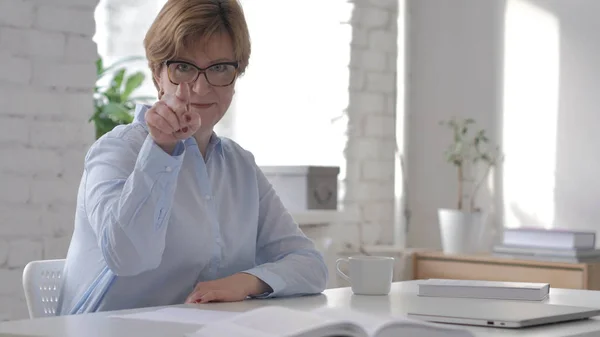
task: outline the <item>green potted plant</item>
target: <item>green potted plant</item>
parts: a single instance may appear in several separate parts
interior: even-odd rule
[[[452,135],[452,141],[445,152],[445,160],[456,168],[457,180],[457,203],[455,209],[439,209],[438,213],[442,244],[444,252],[451,254],[466,253],[471,253],[478,250],[478,245],[485,234],[485,218],[483,210],[476,206],[476,197],[482,185],[487,179],[492,168],[496,166],[502,161],[503,157],[499,147],[491,145],[485,130],[481,129],[473,130],[476,128],[474,120],[470,118],[462,119],[453,118],[447,121],[442,121],[441,125],[450,128]]]
[[[96,140],[108,132],[118,125],[131,123],[133,120],[133,116],[136,102],[145,102],[154,98],[144,96],[133,97],[132,95],[143,83],[145,79],[144,73],[140,71],[129,73],[124,65],[130,62],[142,60],[142,57],[135,56],[122,59],[109,66],[105,66],[101,57],[96,61],[97,73],[97,80],[94,92],[94,112],[89,121],[94,122],[95,126]],[[104,78],[109,75],[113,76],[107,82]]]

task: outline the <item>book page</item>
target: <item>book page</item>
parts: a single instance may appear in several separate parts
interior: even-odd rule
[[[390,322],[391,317],[387,316],[379,316],[360,312],[348,309],[347,310],[330,308],[320,308],[312,311],[315,314],[337,321],[346,321],[351,322],[363,328],[369,336],[374,336],[381,327]]]
[[[207,310],[192,308],[186,308],[169,307],[150,311],[146,311],[128,314],[117,314],[108,316],[112,318],[145,320],[154,321],[202,325],[203,324],[232,318],[240,314],[239,312],[218,311],[212,310]]]
[[[222,322],[214,324],[209,324],[195,332],[190,334],[186,334],[186,337],[279,337],[282,335],[276,335],[268,333],[267,332],[253,329],[234,324],[230,322]]]
[[[263,307],[255,310],[248,315],[239,316],[231,321],[241,326],[274,334],[280,334],[283,332],[290,336],[298,334],[306,330],[322,326],[328,322],[317,315],[307,312],[300,315],[296,312],[285,308],[277,307]]]
[[[280,337],[287,336],[322,336],[342,335],[362,337],[366,334],[354,324],[345,324],[330,316],[321,316],[316,313],[308,311],[300,311],[277,306],[268,306],[255,309],[239,315],[229,320],[207,325],[200,329],[193,335],[194,337],[215,336],[220,336],[212,331],[228,331],[229,336],[248,336],[267,337],[276,336]],[[237,334],[237,331],[244,331],[243,334]]]
[[[351,322],[363,328],[370,337],[395,337],[400,336],[423,337],[471,337],[474,335],[460,326],[449,326],[445,324],[434,323],[422,321],[410,318],[404,316],[398,317],[382,314],[378,315],[347,309],[320,308],[313,310],[313,313],[320,315],[329,317],[336,320],[342,320]]]

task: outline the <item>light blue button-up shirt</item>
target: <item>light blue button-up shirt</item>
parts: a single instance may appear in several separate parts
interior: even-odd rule
[[[179,143],[173,155],[166,153],[154,143],[147,130],[143,115],[149,107],[138,105],[135,120],[132,124],[117,127],[94,143],[87,154],[78,194],[74,230],[66,261],[58,311],[60,315],[183,303],[198,282],[219,279],[241,271],[252,274],[267,283],[274,291],[259,297],[290,296],[318,293],[324,290],[327,279],[327,269],[322,256],[315,248],[313,242],[304,235],[280,201],[274,190],[256,164],[252,155],[230,139],[212,136],[204,159],[193,137]]]

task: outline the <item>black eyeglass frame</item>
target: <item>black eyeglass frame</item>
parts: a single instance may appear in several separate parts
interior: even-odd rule
[[[171,77],[171,73],[168,67],[172,64],[185,64],[193,67],[197,69],[198,73],[195,79],[191,83],[196,82],[201,73],[203,74],[208,84],[215,87],[226,87],[231,85],[236,79],[238,74],[239,62],[221,62],[213,64],[206,68],[201,68],[191,63],[186,61],[176,60],[169,60],[164,63],[166,64],[169,81],[173,84],[176,85],[180,84],[172,81]],[[235,73],[230,83],[223,85],[217,85],[213,84],[209,81],[207,76],[206,71],[211,68],[220,65],[227,65],[234,66],[235,70]]]

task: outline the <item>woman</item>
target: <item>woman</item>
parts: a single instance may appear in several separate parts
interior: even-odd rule
[[[310,240],[303,235],[254,161],[253,156],[231,140],[217,137],[212,130],[230,106],[237,77],[243,73],[248,63],[250,52],[249,35],[241,7],[235,0],[168,0],[147,33],[144,43],[159,99],[153,106],[138,106],[133,124],[117,127],[97,141],[88,152],[79,189],[74,232],[67,257],[58,311],[59,315],[194,302],[239,301],[249,297],[265,298],[319,293],[326,287],[327,271],[323,259]]]

